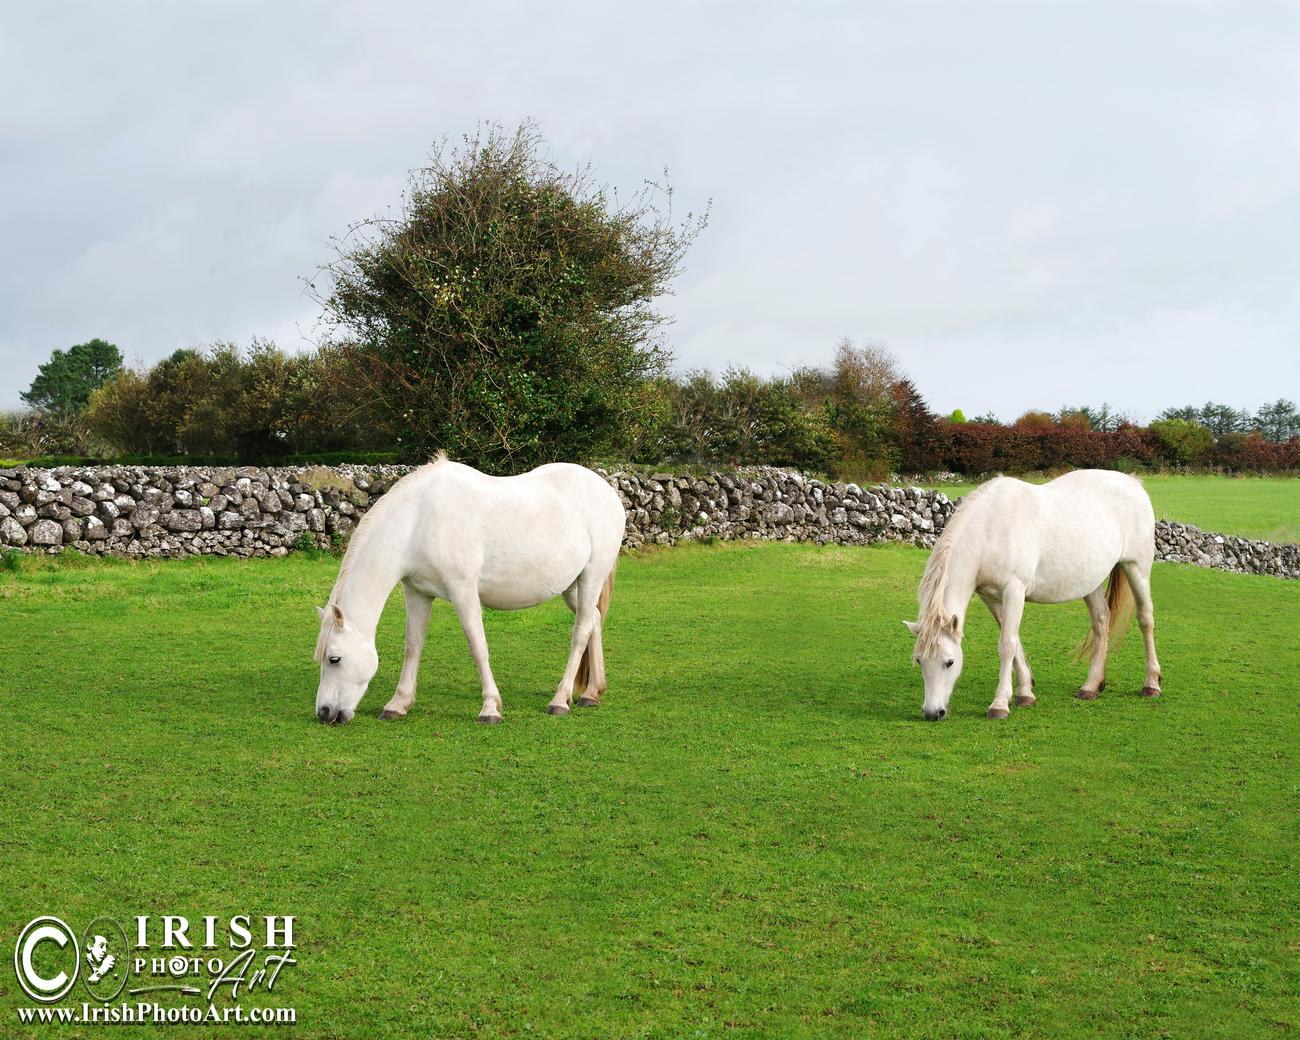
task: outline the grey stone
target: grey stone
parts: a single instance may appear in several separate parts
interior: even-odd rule
[[[142,530],[157,521],[162,512],[155,505],[142,503],[133,510],[129,519],[135,530]]]
[[[14,546],[21,546],[27,543],[27,530],[15,519],[11,516],[7,516],[0,520],[0,542]]]
[[[28,532],[28,538],[32,544],[43,546],[58,546],[62,544],[64,531],[60,523],[50,519],[40,519],[33,524]]]
[[[175,509],[163,515],[160,522],[163,527],[172,532],[196,532],[202,530],[203,526],[201,514],[197,510],[189,509]]]

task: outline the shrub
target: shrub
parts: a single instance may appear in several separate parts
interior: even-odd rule
[[[1017,473],[1079,467],[1117,468],[1151,464],[1159,459],[1159,443],[1149,430],[1124,425],[1114,432],[1062,428],[1054,425],[1045,429],[1020,424],[1008,426],[969,422],[965,424],[939,423],[938,467],[972,476],[994,472]]]
[[[353,403],[340,391],[337,373],[343,363],[339,351],[329,350],[290,356],[268,341],[254,340],[246,358],[236,345],[220,342],[203,351],[181,349],[146,371],[126,370],[94,394],[86,417],[97,434],[120,451],[130,453],[177,455],[214,460],[223,458],[250,461],[378,446],[379,441]]]
[[[1257,434],[1237,434],[1224,435],[1211,452],[1211,461],[1216,465],[1235,472],[1275,472],[1300,470],[1300,435],[1280,443],[1272,442]]]
[[[1214,436],[1206,426],[1183,419],[1169,418],[1154,421],[1150,427],[1158,439],[1165,457],[1176,464],[1191,465],[1203,458],[1214,445]]]
[[[661,417],[655,436],[645,444],[646,452],[635,461],[779,465],[826,472],[836,457],[834,439],[824,411],[806,406],[792,378],[762,378],[745,369],[728,369],[718,382],[706,371],[695,371],[678,380],[665,379],[655,385],[662,401],[655,413]]]
[[[97,440],[91,427],[83,415],[75,413],[64,415],[31,411],[0,412],[0,459],[28,460],[45,455],[74,453],[82,456],[97,446]]]
[[[1039,410],[1029,410],[1015,420],[1014,426],[1026,430],[1046,430],[1054,428],[1058,425],[1050,413]]]
[[[659,334],[665,319],[653,304],[666,291],[703,220],[673,225],[667,213],[672,192],[652,184],[621,206],[591,182],[590,171],[564,172],[545,154],[538,132],[527,123],[510,135],[495,127],[451,150],[436,149],[429,167],[414,172],[399,216],[363,222],[337,243],[337,258],[327,269],[329,284],[318,294],[330,319],[353,337],[349,386],[410,459],[423,458],[441,448],[491,471],[514,471],[555,459],[583,460],[625,451],[632,440],[644,383],[663,371],[666,356]]]

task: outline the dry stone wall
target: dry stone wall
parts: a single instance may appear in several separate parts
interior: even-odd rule
[[[330,467],[139,467],[121,466],[0,469],[0,545],[27,551],[58,552],[67,549],[99,555],[170,557],[190,555],[281,556],[297,547],[339,545],[373,501],[410,469],[404,466],[342,466]],[[827,483],[787,470],[757,469],[697,476],[623,473],[604,474],[623,500],[628,513],[627,547],[718,539],[756,539],[863,545],[891,541],[931,546],[956,506],[945,494],[916,488]],[[1207,533],[1188,525],[1162,521],[1157,523],[1157,555],[1162,559],[1233,571],[1300,579],[1300,548]]]

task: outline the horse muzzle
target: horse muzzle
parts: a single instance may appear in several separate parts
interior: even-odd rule
[[[922,709],[923,718],[927,721],[940,721],[944,719],[947,713],[945,708],[939,708],[935,709]]]
[[[344,709],[338,709],[328,705],[322,705],[316,712],[317,719],[323,724],[345,724],[353,718],[355,712]]]

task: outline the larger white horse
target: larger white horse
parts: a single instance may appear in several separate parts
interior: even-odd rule
[[[1094,700],[1105,686],[1105,669],[1110,640],[1129,622],[1135,598],[1139,623],[1145,641],[1146,673],[1143,696],[1159,696],[1161,672],[1156,656],[1150,575],[1154,554],[1154,512],[1143,486],[1134,478],[1110,471],[1079,470],[1038,486],[1005,476],[988,482],[967,496],[947,524],[925,568],[919,592],[920,620],[904,623],[916,637],[914,656],[923,671],[925,692],[922,714],[928,720],[943,719],[963,663],[962,642],[965,613],[972,595],[979,594],[1000,626],[1000,678],[987,717],[1008,718],[1015,670],[1018,707],[1035,704],[1031,674],[1018,636],[1024,602],[1055,603],[1084,598],[1091,616],[1091,631],[1082,649],[1092,655],[1088,675],[1077,697]]]
[[[318,610],[321,622],[315,655],[321,666],[315,713],[322,723],[349,722],[379,665],[374,633],[384,604],[395,585],[402,582],[406,611],[405,658],[395,694],[379,715],[386,720],[405,715],[414,700],[419,662],[434,598],[447,600],[456,611],[482,682],[481,723],[502,722],[502,701],[490,668],[481,607],[521,610],[561,594],[575,615],[568,662],[547,713],[567,715],[575,692],[581,705],[595,705],[606,688],[601,627],[609,602],[627,516],[618,495],[598,474],[577,465],[556,463],[513,477],[492,477],[441,457],[405,476],[377,501],[354,531],[327,606]]]

